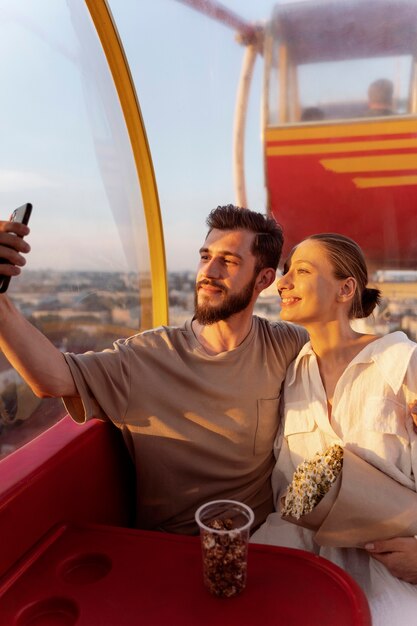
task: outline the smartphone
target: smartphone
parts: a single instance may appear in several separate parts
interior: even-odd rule
[[[29,221],[32,209],[32,203],[26,203],[13,211],[9,219],[10,221],[15,222],[19,222],[27,225]],[[9,285],[11,277],[7,276],[0,276],[0,293],[4,293],[7,289]],[[9,261],[3,258],[0,258],[0,264],[5,263],[9,263]]]

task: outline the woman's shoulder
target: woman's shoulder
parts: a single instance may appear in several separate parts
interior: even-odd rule
[[[389,350],[393,351],[398,350],[403,353],[406,352],[413,352],[417,346],[417,343],[413,341],[402,331],[395,331],[384,335],[376,336],[375,340],[369,342],[371,348],[373,348],[377,351],[385,350]]]
[[[380,337],[370,344],[365,350],[366,360],[375,365],[379,373],[386,382],[391,386],[396,394],[403,383],[407,370],[417,362],[417,344],[408,338],[406,334],[401,331],[397,331]]]

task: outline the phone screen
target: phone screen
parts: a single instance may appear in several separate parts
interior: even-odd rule
[[[31,214],[32,208],[32,203],[26,203],[13,211],[9,219],[9,221],[15,222],[16,221],[27,225]]]
[[[26,203],[13,211],[10,217],[10,221],[16,221],[27,225],[29,221],[32,209],[32,203]],[[9,276],[0,276],[0,293],[4,293],[7,289],[9,285],[11,277]],[[0,258],[0,264],[10,263],[9,261],[3,258]]]

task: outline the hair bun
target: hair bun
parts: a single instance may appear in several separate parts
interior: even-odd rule
[[[376,306],[380,304],[381,298],[381,291],[378,289],[365,287],[362,293],[361,298],[361,302],[362,314],[356,317],[364,318],[369,316],[373,311]]]

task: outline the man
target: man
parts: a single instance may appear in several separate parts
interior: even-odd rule
[[[371,83],[368,89],[368,103],[369,115],[376,116],[381,116],[392,115],[394,111],[393,99],[394,87],[392,81],[382,78]]]
[[[195,317],[180,328],[166,327],[152,330],[115,343],[113,349],[84,355],[62,354],[17,311],[6,295],[0,296],[0,346],[11,363],[39,397],[63,397],[71,417],[80,422],[93,417],[108,418],[121,429],[137,468],[137,525],[142,528],[154,528],[186,534],[197,532],[193,514],[202,503],[219,498],[242,500],[255,510],[255,525],[259,525],[273,509],[270,477],[274,462],[272,450],[278,423],[278,407],[281,387],[287,367],[308,338],[303,330],[283,322],[271,323],[252,315],[257,296],[274,281],[283,241],[282,231],[275,221],[260,214],[229,205],[213,210],[208,219],[209,232],[201,250],[196,282]],[[13,264],[1,270],[14,275],[24,263],[21,253],[28,251],[27,243],[8,233],[27,234],[28,228],[3,222],[0,227],[0,254]],[[12,250],[2,249],[1,244],[12,246]]]

